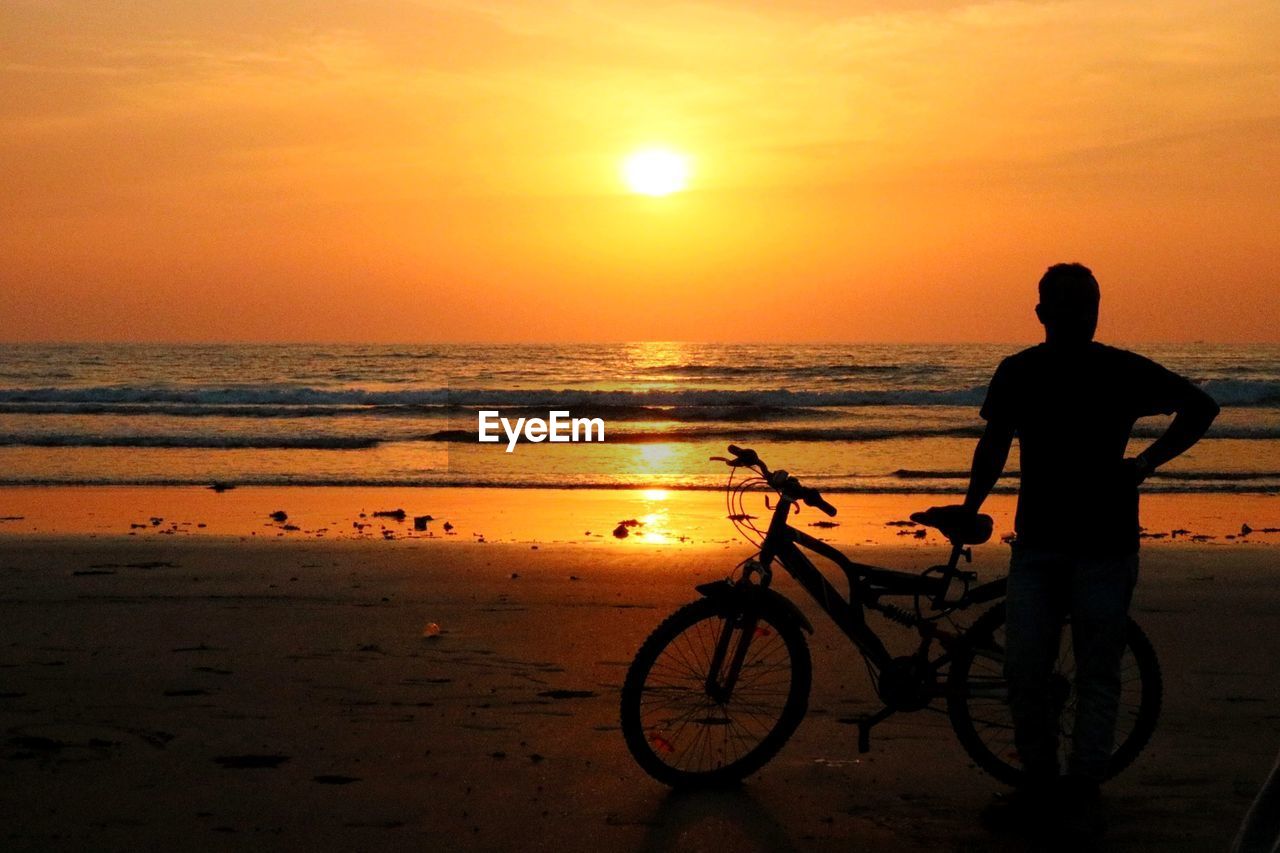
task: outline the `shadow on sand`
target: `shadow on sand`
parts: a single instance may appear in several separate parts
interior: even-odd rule
[[[758,851],[762,853],[782,853],[804,849],[793,841],[765,804],[741,787],[720,788],[669,792],[655,807],[649,831],[639,849],[648,853],[662,851],[711,850]]]

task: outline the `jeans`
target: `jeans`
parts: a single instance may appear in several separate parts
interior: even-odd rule
[[[1041,780],[1058,775],[1058,713],[1066,686],[1053,680],[1063,623],[1069,614],[1075,658],[1076,710],[1068,772],[1100,782],[1105,776],[1114,744],[1114,732],[1121,689],[1121,660],[1125,646],[1128,612],[1138,572],[1138,554],[1115,556],[1079,555],[1015,545],[1008,577],[1005,674],[1018,754],[1030,777]]]

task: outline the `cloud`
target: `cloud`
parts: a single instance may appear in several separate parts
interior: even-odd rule
[[[0,6],[0,156],[7,190],[0,197],[0,278],[50,282],[38,253],[75,259],[77,271],[151,293],[176,274],[215,293],[223,275],[286,277],[366,275],[389,287],[414,277],[503,283],[510,291],[593,293],[603,278],[635,288],[715,288],[741,275],[816,288],[855,267],[922,281],[955,265],[955,256],[1019,265],[1027,253],[1151,225],[1140,207],[1156,195],[1182,218],[1179,232],[1150,233],[1151,251],[1174,250],[1201,226],[1225,254],[1239,222],[1273,223],[1280,107],[1280,6],[1268,0],[1209,5],[1191,0],[1020,2],[802,0],[686,2],[591,0],[369,0],[356,4],[247,0],[138,0],[104,3],[10,0]],[[618,199],[617,162],[628,149],[655,141],[688,150],[696,167],[684,219],[644,219]],[[1198,212],[1231,206],[1233,215],[1200,223]]]

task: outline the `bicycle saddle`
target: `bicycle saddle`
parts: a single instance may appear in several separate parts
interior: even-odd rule
[[[911,514],[910,519],[919,524],[936,528],[951,542],[963,545],[981,545],[991,538],[993,530],[993,519],[988,515],[969,512],[961,505],[934,506],[924,511]]]

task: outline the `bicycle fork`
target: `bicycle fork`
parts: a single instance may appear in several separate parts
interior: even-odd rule
[[[750,644],[756,633],[758,618],[749,613],[726,618],[711,661],[705,685],[707,695],[721,705],[729,700],[736,685]],[[740,626],[741,634],[736,644],[733,643],[733,635]]]

